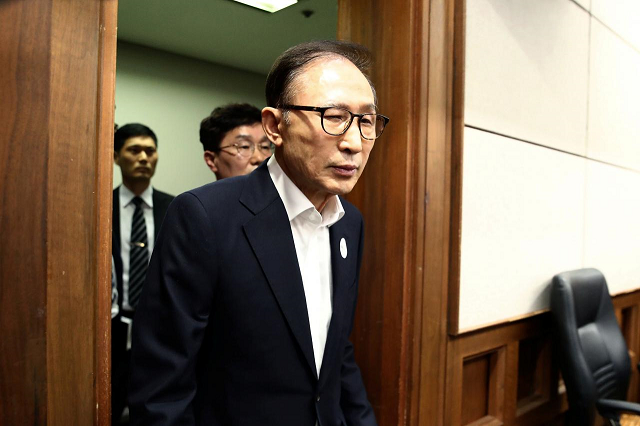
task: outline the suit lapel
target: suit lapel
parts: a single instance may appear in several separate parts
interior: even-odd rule
[[[330,239],[333,293],[333,312],[327,337],[320,377],[320,386],[322,386],[333,367],[341,364],[334,361],[335,356],[342,356],[339,349],[345,319],[344,314],[345,310],[351,309],[347,294],[355,277],[355,271],[357,254],[356,245],[358,241],[354,235],[353,231],[348,225],[348,218],[344,217],[330,228]],[[341,252],[341,243],[342,239],[346,245],[345,258]]]
[[[112,222],[112,256],[115,264],[118,295],[118,305],[122,307],[123,289],[123,281],[122,272],[123,268],[121,254],[121,242],[119,196],[119,187],[113,191]]]
[[[265,162],[249,176],[239,201],[256,215],[243,226],[245,234],[259,262],[283,314],[315,377],[317,377],[304,290],[290,225],[284,206],[271,179]]]
[[[119,197],[119,187],[113,191],[112,222],[112,237],[114,248],[116,247],[116,241],[119,254],[119,250],[120,230],[120,220]]]

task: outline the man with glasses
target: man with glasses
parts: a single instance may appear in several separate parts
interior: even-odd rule
[[[262,123],[267,137],[275,146],[274,155],[249,175],[217,182],[179,196],[171,207],[151,261],[147,283],[134,326],[132,393],[130,400],[134,425],[376,426],[376,420],[349,342],[359,285],[358,279],[363,247],[363,220],[357,209],[341,197],[352,190],[363,170],[376,139],[381,135],[389,119],[377,113],[374,88],[364,73],[370,59],[364,47],[344,41],[316,41],[295,46],[278,57],[266,81],[267,107],[262,110]]]
[[[247,174],[254,170],[261,162],[271,155],[271,143],[266,137],[262,128],[261,117],[261,111],[253,105],[245,104],[229,104],[214,109],[210,115],[202,120],[200,128],[200,140],[203,146],[205,163],[216,176],[216,180]]]

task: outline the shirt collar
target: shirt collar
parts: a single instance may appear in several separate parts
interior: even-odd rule
[[[124,184],[122,184],[119,191],[120,197],[120,202],[123,207],[127,207],[133,200],[136,196],[133,192],[128,189]],[[140,196],[146,206],[152,209],[153,207],[153,189],[150,184]]]
[[[311,202],[284,172],[273,154],[267,164],[270,176],[285,207],[289,220],[292,221],[303,213],[308,212],[307,215],[317,211]],[[319,213],[322,217],[322,225],[329,227],[339,221],[345,214],[342,204],[338,196],[335,195],[329,198],[322,211]]]

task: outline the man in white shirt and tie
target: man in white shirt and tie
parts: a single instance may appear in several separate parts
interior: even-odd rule
[[[262,110],[262,124],[267,137],[276,146],[274,155],[250,174],[218,181],[178,196],[169,209],[150,263],[145,291],[139,305],[133,331],[130,406],[133,425],[267,426],[377,426],[349,340],[355,310],[359,281],[365,227],[359,211],[341,196],[350,192],[363,171],[375,141],[381,134],[389,118],[377,113],[374,87],[365,74],[369,53],[359,44],[333,40],[304,43],[282,53],[272,68],[266,81],[267,107]]]
[[[169,205],[174,197],[153,188],[151,182],[158,161],[157,138],[154,132],[147,126],[135,122],[118,128],[114,135],[114,161],[120,168],[122,176],[122,185],[115,189],[113,195],[112,252],[114,264],[117,299],[113,310],[118,312],[112,321],[112,424],[118,424],[123,410],[126,404],[126,393],[130,359],[130,333],[133,315],[137,306],[145,279],[149,259],[153,250],[156,236]]]

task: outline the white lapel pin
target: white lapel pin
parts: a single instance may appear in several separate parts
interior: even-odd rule
[[[340,243],[340,251],[341,255],[345,260],[347,257],[347,247],[345,238],[341,238]]]

